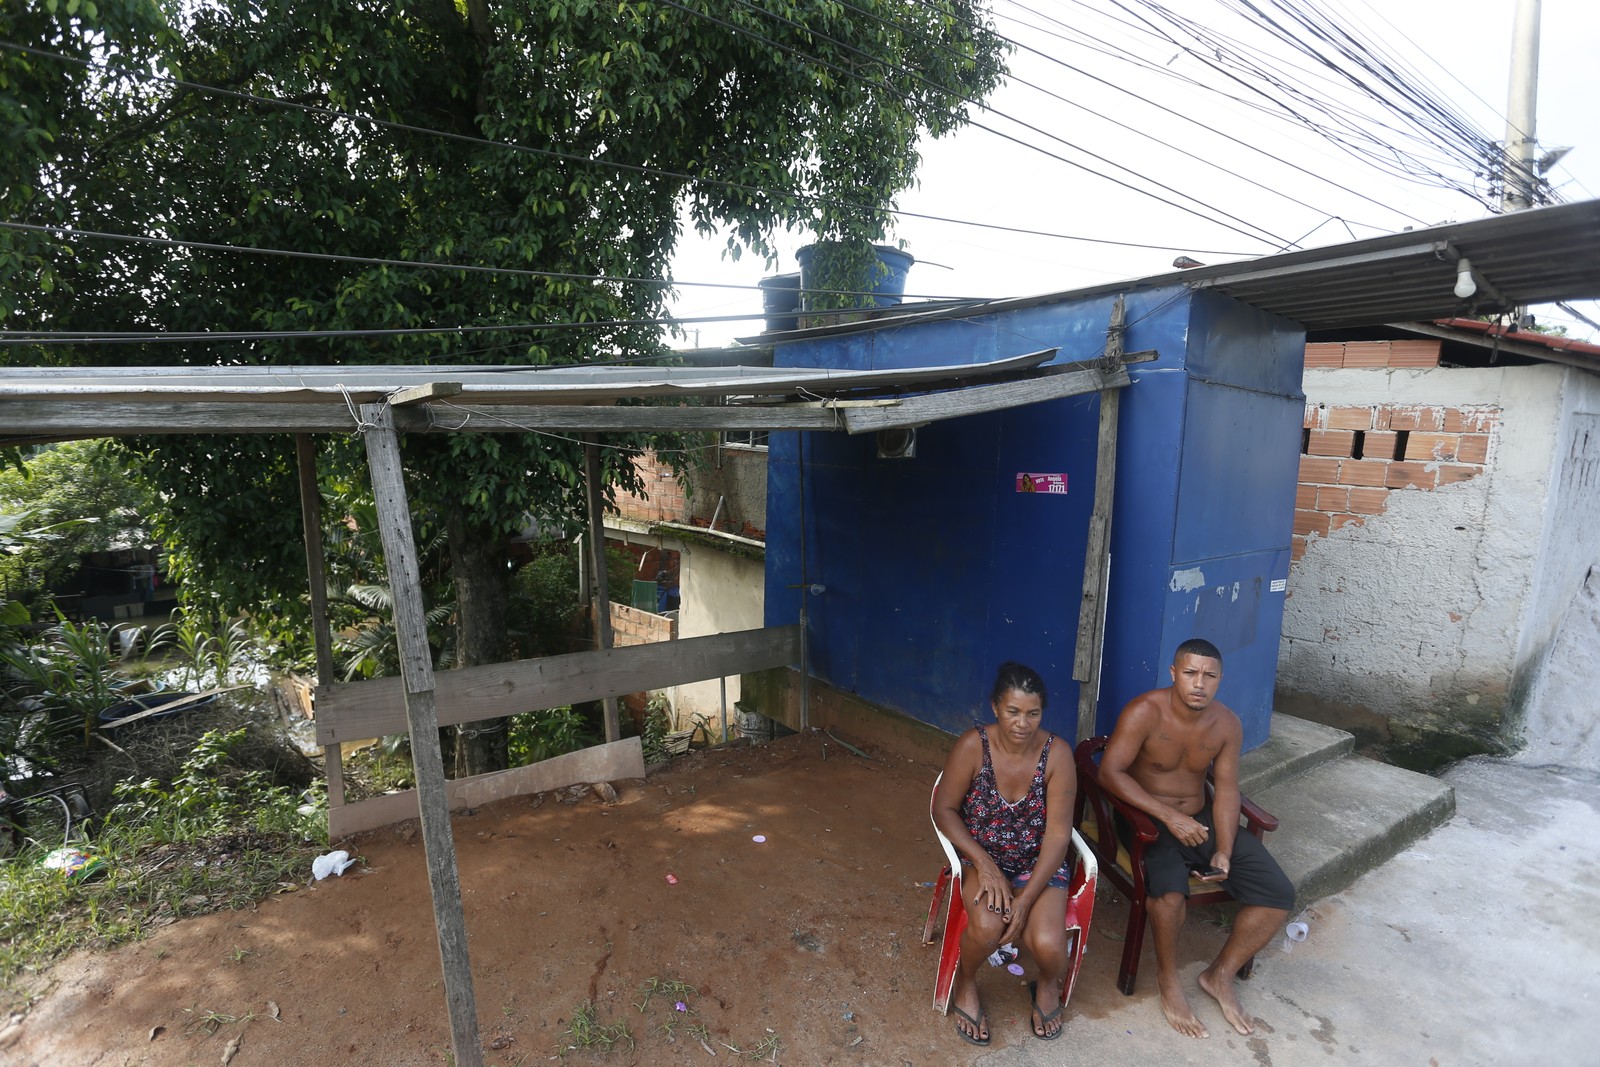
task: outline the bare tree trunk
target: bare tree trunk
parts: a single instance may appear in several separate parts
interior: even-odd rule
[[[491,525],[471,523],[457,511],[447,517],[447,532],[458,617],[457,667],[464,667],[502,662],[507,658],[509,646],[506,631],[510,575],[504,535]],[[508,762],[506,719],[461,723],[454,748],[454,771],[457,778],[504,769]]]

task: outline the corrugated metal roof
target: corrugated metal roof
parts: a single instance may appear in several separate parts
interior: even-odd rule
[[[525,368],[435,367],[18,368],[0,371],[0,445],[137,434],[351,432],[362,427],[361,405],[388,403],[396,426],[405,432],[604,432],[747,429],[863,432],[918,425],[978,412],[1000,410],[1129,384],[1126,369],[1096,361],[1048,364],[1058,350],[1049,350],[969,364],[871,370],[816,368],[599,367]],[[663,398],[667,403],[639,404],[644,397]]]
[[[1437,321],[1433,325],[1480,335],[1488,340],[1479,343],[1491,344],[1496,340],[1516,342],[1555,352],[1565,352],[1589,357],[1593,361],[1600,357],[1600,345],[1557,334],[1548,334],[1499,323],[1457,318]]]
[[[1328,329],[1391,322],[1497,314],[1520,306],[1600,296],[1600,200],[1519,212],[1467,223],[1454,224],[1257,261],[1248,268],[1217,268],[1210,276],[1189,279],[1190,285],[1214,289],[1241,301],[1305,324],[1310,329]],[[1465,301],[1453,295],[1461,258],[1470,260],[1478,292]]]
[[[1494,323],[1463,319],[1451,319],[1433,322],[1391,323],[1388,328],[1402,333],[1435,338],[1461,345],[1473,346],[1493,353],[1576,367],[1600,373],[1600,346],[1570,338],[1541,334],[1528,330],[1510,330]]]
[[[1004,381],[1008,377],[1048,376],[1052,369],[1033,369],[1054,354],[1050,352],[985,363],[866,372],[757,366],[488,368],[482,367],[219,367],[64,369],[8,368],[0,373],[0,424],[18,435],[97,435],[103,432],[324,432],[353,426],[357,404],[389,398],[398,390],[436,389],[432,399],[452,398],[455,407],[529,408],[519,416],[551,426],[610,428],[640,422],[640,416],[620,420],[616,405],[641,397],[829,398],[827,403],[899,390],[925,390]],[[1600,201],[1592,200],[1231,264],[1224,264],[1073,291],[935,310],[909,308],[885,318],[760,338],[765,342],[842,334],[1178,285],[1212,290],[1316,329],[1467,317],[1530,304],[1600,297]],[[811,428],[817,416],[792,403],[718,416],[719,425]],[[1470,259],[1478,293],[1461,301],[1453,293],[1462,256]],[[973,403],[1011,405],[1027,401],[997,386]],[[1097,387],[1088,371],[1072,372],[1085,381],[1050,383],[1057,392]],[[297,404],[316,414],[303,420],[284,407]],[[94,427],[96,410],[115,430]],[[751,350],[753,360],[767,361],[767,351]],[[825,428],[846,428],[842,415]]]
[[[832,396],[866,390],[930,387],[945,382],[988,379],[1037,368],[1055,355],[1055,348],[1007,358],[969,364],[875,370],[751,367],[650,367],[565,365],[545,367],[425,366],[408,365],[50,368],[5,368],[0,371],[0,400],[94,400],[136,402],[188,400],[216,403],[368,403],[384,399],[397,390],[446,383],[461,386],[450,394],[473,404],[611,402],[646,397],[767,397]]]
[[[1600,297],[1600,200],[1589,200],[1239,262],[1209,266],[1037,296],[977,303],[955,310],[922,311],[907,305],[901,313],[864,321],[758,337],[766,343],[867,331],[945,318],[964,318],[1047,304],[1182,285],[1197,289],[1210,289],[1317,330],[1493,314],[1532,304]],[[1479,291],[1466,301],[1454,296],[1459,258],[1469,258]]]

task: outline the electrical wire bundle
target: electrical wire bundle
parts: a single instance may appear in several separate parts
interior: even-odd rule
[[[1243,250],[1202,249],[1187,241],[1166,245],[890,208],[888,214],[906,219],[1072,242],[1240,256],[1298,247],[1310,233],[1291,239],[1260,222],[1256,197],[1270,196],[1300,208],[1316,230],[1332,222],[1382,233],[1393,226],[1346,218],[1343,206],[1315,202],[1333,193],[1394,215],[1393,182],[1456,193],[1495,210],[1501,147],[1437,86],[1378,37],[1335,8],[1338,0],[1216,0],[1203,19],[1154,0],[1060,0],[1047,12],[1043,0],[997,0],[993,16],[1014,29],[1002,37],[1016,52],[1093,85],[1093,93],[1056,88],[1012,74],[1012,86],[1043,96],[1047,107],[1025,117],[979,100],[965,100],[970,127],[1070,170],[1081,185],[1104,183],[1147,198],[1154,208],[1178,212],[1253,247]],[[122,64],[112,54],[90,50],[85,57],[0,39],[0,50],[38,61],[88,66],[97,78],[145,84],[152,93],[180,90],[325,120],[355,139],[377,131],[460,141],[551,161],[577,163],[758,195],[776,191],[635,162],[613,153],[598,159],[549,145],[531,145],[396,121],[323,102],[311,103]],[[755,0],[657,0],[683,17],[756,40],[827,77],[856,79],[888,94],[953,92],[886,58],[851,46],[808,23],[804,8]],[[236,255],[314,258],[356,266],[546,278],[559,281],[632,284],[663,294],[683,288],[714,287],[756,291],[756,286],[664,278],[620,277],[391,256],[363,256],[191,239],[172,224],[154,222],[144,234],[0,218],[0,229],[52,237],[55,241],[164,245],[180,250]],[[0,330],[0,345],[249,342],[273,339],[669,326],[746,319],[749,315],[668,317],[357,330],[222,330],[211,332]],[[1172,180],[1148,162],[1115,159],[1061,128],[1078,126],[1082,112],[1224,176],[1246,208],[1231,209]],[[1203,102],[1214,99],[1241,113],[1319,138],[1334,148],[1344,164],[1321,169],[1287,159],[1271,137],[1227,132]],[[1201,139],[1189,149],[1133,120],[1119,108],[1093,108],[1085,97],[1114,94]],[[836,6],[902,34],[923,34],[893,4],[839,0]],[[1245,153],[1287,168],[1306,179],[1300,190],[1226,163]],[[849,64],[831,62],[792,41],[828,42],[851,56]],[[1160,102],[1147,86],[1176,83],[1185,90],[1182,106]],[[1134,68],[1137,78],[1096,73],[1108,61]],[[870,209],[813,195],[818,208]],[[1386,187],[1364,192],[1361,173],[1376,173]],[[931,299],[974,299],[973,294],[921,294]]]

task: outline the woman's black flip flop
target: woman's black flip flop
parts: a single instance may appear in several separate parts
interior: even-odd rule
[[[1029,982],[1028,986],[1033,1012],[1039,1016],[1039,1022],[1032,1028],[1034,1036],[1039,1040],[1052,1041],[1060,1038],[1064,1030],[1064,1024],[1060,1026],[1052,1033],[1040,1033],[1041,1030],[1046,1028],[1061,1015],[1065,1004],[1059,1004],[1054,1010],[1046,1015],[1037,1003],[1037,982]]]
[[[955,1005],[951,1005],[950,1010],[968,1023],[974,1029],[974,1034],[967,1033],[959,1024],[955,1027],[957,1035],[970,1044],[981,1047],[988,1046],[991,1042],[991,1038],[987,1036],[980,1038],[974,1035],[987,1029],[986,1023],[974,1018]]]

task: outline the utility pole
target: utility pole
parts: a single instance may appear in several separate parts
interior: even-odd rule
[[[1502,213],[1509,213],[1535,206],[1538,180],[1535,168],[1536,138],[1536,108],[1541,0],[1518,0],[1514,23],[1509,81],[1506,130],[1502,177]]]

